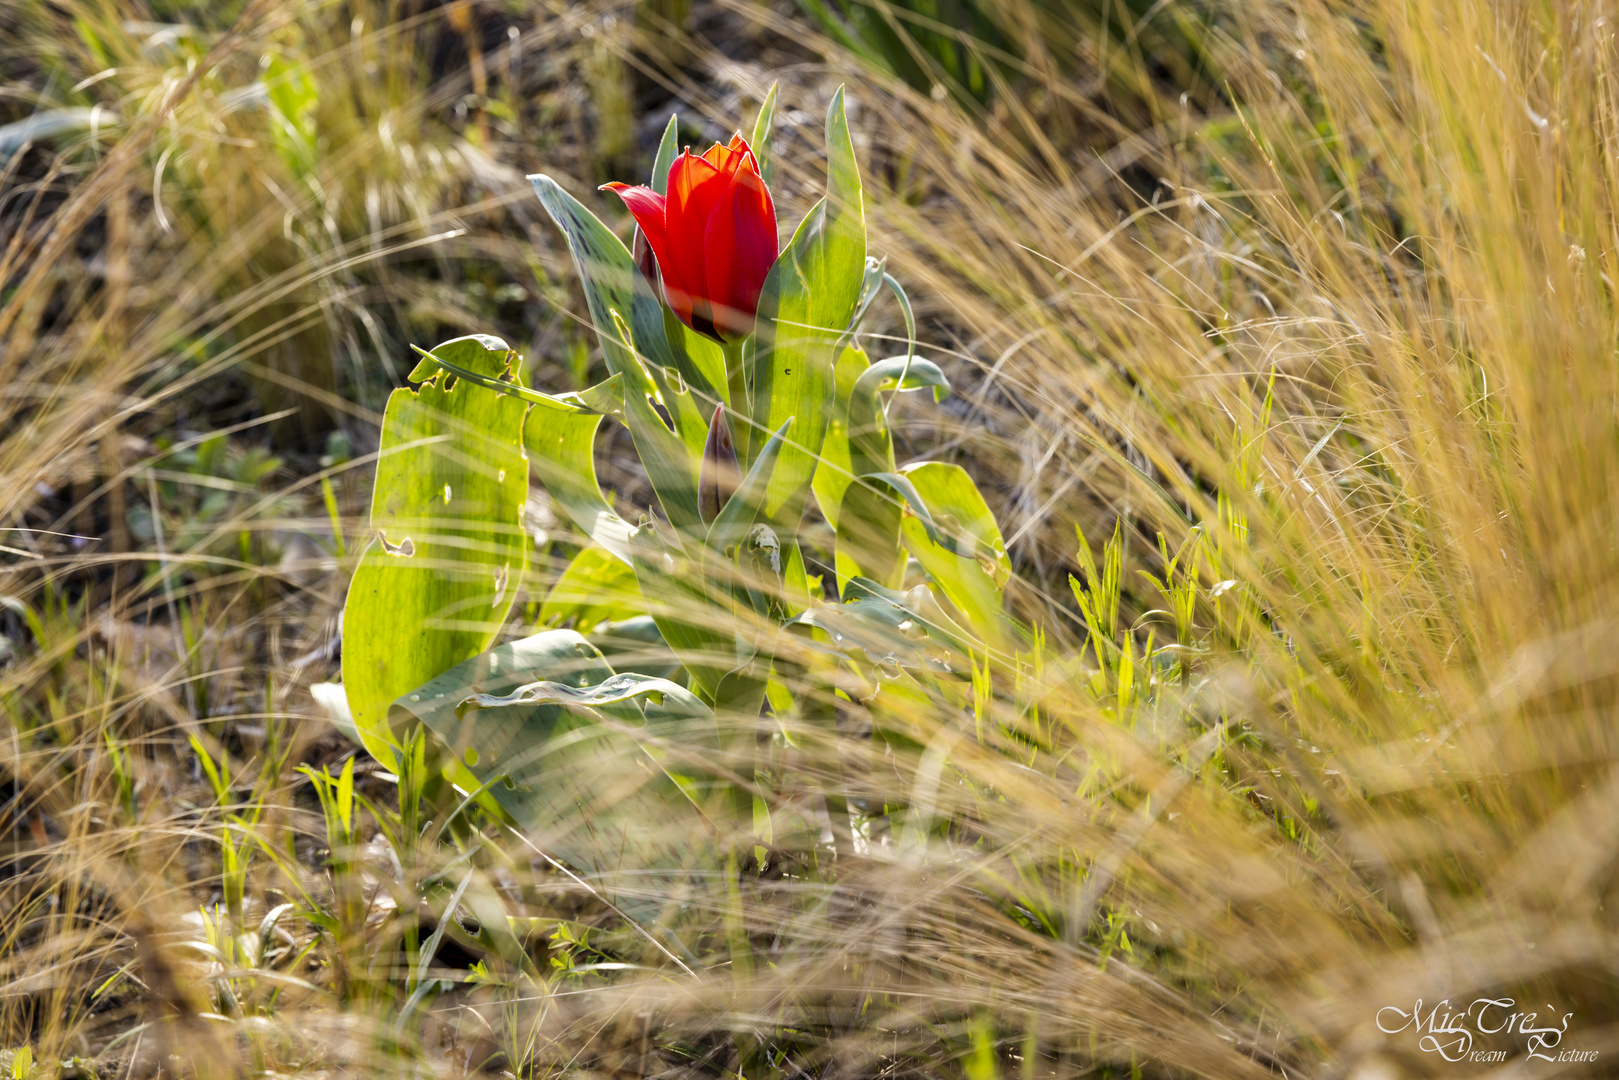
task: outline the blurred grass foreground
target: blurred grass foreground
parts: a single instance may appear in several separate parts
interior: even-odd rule
[[[1619,632],[1619,117],[1614,12],[1577,3],[1209,0],[352,0],[348,2],[0,0],[0,1076],[271,1076],[1224,1077],[1608,1076],[1618,1055]],[[820,116],[845,85],[872,249],[911,289],[921,346],[956,389],[943,404],[891,402],[895,454],[965,466],[1001,524],[1020,643],[1008,660],[973,664],[962,709],[853,668],[814,725],[770,708],[736,722],[756,742],[754,859],[705,875],[570,861],[469,792],[422,784],[427,765],[388,772],[356,745],[335,694],[345,587],[365,545],[381,408],[425,347],[468,333],[500,334],[529,385],[556,394],[596,384],[606,371],[566,249],[523,176],[545,171],[576,192],[647,174],[668,116],[698,149],[749,123],[775,81],[774,188],[782,222],[797,222],[825,182]],[[535,482],[522,520],[533,546],[502,641],[565,625],[621,651],[633,575],[562,573],[588,545]],[[594,450],[603,485],[630,522],[654,500],[623,427],[606,424]],[[669,824],[626,804],[595,809],[633,844],[658,842]],[[901,310],[881,299],[861,335],[874,346],[906,334]],[[628,242],[634,225],[613,198],[586,200]]]

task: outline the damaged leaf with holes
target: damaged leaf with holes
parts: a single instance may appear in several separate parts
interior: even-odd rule
[[[519,437],[526,404],[425,364],[411,374],[417,385],[393,391],[384,416],[370,522],[374,537],[355,572],[344,609],[343,680],[351,717],[370,754],[392,768],[396,741],[387,724],[388,707],[397,697],[490,646],[505,621],[527,564],[528,540],[520,520],[528,489],[527,467]],[[510,376],[511,351],[501,339],[476,335],[441,344],[434,352],[457,366],[495,380]]]

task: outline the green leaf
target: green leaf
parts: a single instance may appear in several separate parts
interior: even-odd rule
[[[938,532],[931,538],[921,518],[907,514],[901,524],[904,543],[977,635],[992,644],[1005,645],[1009,629],[1003,613],[1003,585],[1012,571],[997,522],[970,476],[959,466],[934,461],[907,466],[901,471],[927,505]]]
[[[464,699],[463,704],[471,704],[481,708],[497,708],[515,705],[557,704],[577,708],[611,705],[647,696],[673,714],[695,716],[712,716],[712,710],[684,687],[667,679],[633,673],[618,673],[595,685],[573,686],[563,682],[540,681],[523,685],[505,694],[477,693]]]
[[[783,452],[764,511],[785,540],[795,537],[831,412],[833,392],[833,370],[837,344],[860,299],[866,253],[866,234],[861,183],[844,109],[844,91],[840,88],[829,107],[827,120],[828,194],[805,218],[772,269],[762,291],[754,350],[752,417],[757,430],[776,431],[789,416],[796,416],[795,439]]]
[[[625,671],[678,681],[687,678],[683,666],[665,641],[653,618],[647,614],[630,617],[598,625],[588,637],[617,672]]]
[[[582,391],[558,395],[547,394],[527,388],[513,379],[492,377],[463,367],[433,352],[410,345],[420,358],[417,365],[407,377],[410,382],[420,382],[430,378],[438,371],[443,371],[458,379],[463,379],[501,394],[514,397],[533,404],[558,405],[623,418],[622,377],[614,376],[602,383]],[[500,340],[482,335],[472,335],[482,340],[496,343]]]
[[[683,491],[690,471],[696,468],[702,454],[708,427],[703,401],[693,392],[678,366],[647,366],[643,356],[635,354],[630,361],[639,367],[649,388],[627,413],[633,437],[637,424],[654,424],[645,442],[650,442],[660,457],[646,461],[639,442],[637,448],[654,487],[674,485]],[[615,310],[612,316],[621,340],[632,340],[632,332]],[[633,330],[634,340],[646,340],[651,334],[663,334],[664,326]],[[637,303],[637,318],[644,322],[651,318],[644,305]],[[651,287],[641,278],[637,290]],[[668,440],[672,429],[676,442]],[[677,452],[677,446],[683,446],[684,453]]]
[[[756,523],[784,448],[786,432],[793,423],[791,416],[763,447],[749,472],[711,526],[702,551],[701,578],[728,609],[729,618],[719,621],[736,627],[737,663],[719,680],[714,699],[718,705],[756,713],[765,682],[752,669],[753,660],[767,646],[784,614],[781,549],[779,537],[768,524]]]
[[[812,601],[810,586],[801,547],[797,542],[793,542],[788,548],[783,570],[784,600],[793,614],[797,614],[807,609]]]
[[[706,549],[713,552],[722,552],[740,542],[762,511],[787,444],[785,438],[788,428],[794,424],[794,417],[789,416],[773,434],[751,466],[747,475],[720,511],[708,531]]]
[[[713,702],[723,676],[739,665],[734,617],[722,594],[712,589],[703,571],[706,552],[696,559],[666,541],[651,522],[636,529],[631,535],[631,554],[646,611],[652,616],[661,635],[689,673],[692,687]]]
[[[835,531],[839,520],[838,514],[844,495],[854,475],[851,470],[849,439],[849,400],[858,379],[870,364],[867,354],[859,348],[849,347],[841,351],[834,370],[835,394],[834,405],[823,442],[821,456],[812,480],[812,486],[821,514]]]
[[[658,195],[666,194],[668,174],[679,151],[678,142],[678,114],[672,114],[662,134],[653,164],[649,185]]]
[[[574,630],[551,630],[488,650],[428,681],[392,703],[396,723],[419,721],[447,745],[540,849],[591,873],[591,882],[616,904],[644,910],[661,905],[660,883],[638,877],[647,870],[679,868],[712,859],[713,844],[706,820],[691,800],[707,796],[700,763],[719,748],[713,713],[674,682],[635,675],[615,675],[596,648]],[[667,768],[645,767],[643,756],[667,764]]]
[[[641,598],[633,570],[626,558],[620,558],[600,547],[591,546],[580,551],[552,586],[541,608],[539,620],[543,626],[557,627],[571,618],[577,631],[588,634],[602,622],[635,617],[641,613]]]
[[[350,836],[354,833],[352,819],[354,799],[354,757],[350,756],[346,761],[336,786],[334,804],[345,836]]]
[[[630,525],[613,510],[601,492],[595,471],[594,443],[603,415],[587,410],[585,394],[596,403],[609,395],[599,385],[572,401],[560,398],[533,405],[522,425],[522,443],[529,456],[529,464],[550,495],[584,534],[628,565]],[[616,374],[609,382],[618,386],[623,378]]]
[[[695,528],[701,523],[697,508],[697,456],[706,437],[707,417],[699,403],[690,401],[690,383],[704,378],[699,371],[678,368],[665,330],[664,309],[622,242],[595,215],[544,174],[529,177],[543,206],[566,235],[610,373],[624,375],[624,413],[639,457],[668,519],[679,529]],[[676,424],[672,430],[653,403],[661,404]],[[680,371],[680,380],[669,378],[668,371]]]
[[[889,389],[909,390],[932,388],[938,401],[950,387],[941,370],[933,362],[903,355],[878,361],[861,371],[850,393],[847,408],[847,449],[850,473],[863,480],[846,487],[836,521],[839,542],[837,556],[839,577],[866,576],[892,587],[901,584],[905,563],[901,539],[902,506],[890,493],[890,489],[916,506],[916,512],[927,521],[927,512],[906,483],[884,479],[880,484],[870,480],[895,477],[894,454],[881,394]]]
[[[695,555],[665,541],[651,522],[636,530],[631,543],[635,569],[645,603],[665,641],[686,668],[694,686],[709,702],[722,700],[721,691],[727,677],[750,663],[758,646],[753,640],[739,640],[736,606],[740,599],[757,608],[754,597],[741,587],[738,570],[726,549],[740,546],[756,520],[783,450],[788,419],[762,450],[752,468],[711,525],[703,543],[694,544]]]
[[[942,610],[925,584],[902,593],[865,578],[856,578],[848,583],[845,602],[814,605],[786,625],[818,627],[829,635],[833,651],[872,662],[932,674],[971,678],[972,641]]]
[[[915,517],[928,537],[950,550],[955,550],[954,538],[949,535],[940,534],[927,505],[909,478],[897,472],[869,473],[862,477],[856,487],[866,487],[875,490],[885,487],[897,497],[884,496],[887,503]]]
[[[664,306],[663,311],[665,331],[677,371],[697,400],[698,407],[706,409],[721,401],[730,406],[736,405],[730,399],[724,352],[718,343],[688,327],[678,319],[668,307]]]
[[[775,171],[772,147],[773,121],[779,83],[773,82],[761,106],[755,122],[749,144],[759,165],[760,175],[768,188],[773,182]]]
[[[387,725],[388,704],[404,692],[486,648],[505,621],[526,566],[529,543],[522,525],[522,508],[527,495],[526,466],[519,441],[525,404],[461,379],[446,391],[449,376],[437,373],[417,389],[400,388],[389,397],[383,424],[370,522],[376,536],[360,558],[344,608],[343,681],[353,722],[368,752],[392,770],[394,738]],[[435,352],[461,367],[495,379],[507,373],[509,350],[498,338],[467,337],[438,346]]]

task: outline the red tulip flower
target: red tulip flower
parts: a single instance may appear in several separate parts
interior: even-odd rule
[[[656,261],[666,302],[683,324],[727,344],[739,341],[753,332],[761,289],[779,253],[774,205],[750,147],[738,133],[727,147],[717,143],[700,157],[686,150],[671,164],[665,196],[647,187],[613,183],[602,186],[619,194],[636,219]]]

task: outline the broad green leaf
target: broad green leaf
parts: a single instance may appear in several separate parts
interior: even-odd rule
[[[789,545],[783,570],[784,598],[790,611],[795,615],[807,609],[812,600],[809,580],[806,570],[802,549],[796,541]]]
[[[697,457],[690,447],[700,448],[706,435],[707,417],[698,403],[689,402],[689,384],[701,375],[682,371],[678,383],[665,373],[678,368],[665,331],[663,307],[622,242],[595,215],[544,174],[529,178],[543,206],[566,235],[610,372],[624,375],[624,413],[639,457],[668,519],[679,529],[697,528]],[[653,403],[661,403],[680,429],[699,424],[701,432],[672,430]],[[688,401],[676,400],[684,393]]]
[[[707,552],[695,560],[682,549],[667,542],[654,524],[648,523],[631,533],[631,554],[644,605],[665,640],[687,670],[693,688],[713,702],[723,676],[739,664],[734,616],[723,592],[712,586],[702,571]]]
[[[840,584],[861,576],[877,581],[888,587],[897,587],[901,584],[905,565],[900,537],[901,503],[885,484],[873,478],[893,475],[886,473],[869,473],[846,487],[838,513],[837,539],[835,565]]]
[[[683,666],[665,641],[654,620],[648,614],[630,617],[598,625],[589,638],[616,671],[629,672],[678,681],[688,678]]]
[[[887,358],[867,366],[858,376],[848,398],[847,445],[850,473],[868,482],[856,482],[845,489],[835,524],[839,539],[837,558],[840,577],[865,576],[892,587],[902,584],[905,562],[900,536],[902,508],[893,493],[915,503],[905,483],[871,482],[871,478],[891,477],[895,472],[893,448],[881,393],[894,388],[907,391],[926,387],[934,389],[936,401],[948,392],[948,382],[939,368],[929,360],[903,356]],[[926,520],[926,510],[918,506],[917,512]]]
[[[653,425],[645,442],[653,443],[659,454],[667,453],[674,456],[646,462],[641,442],[637,442],[637,451],[650,480],[659,477],[653,487],[684,484],[686,472],[697,467],[707,435],[708,420],[703,399],[691,391],[686,379],[677,366],[659,366],[648,365],[646,357],[636,353],[627,361],[639,368],[642,380],[650,389],[634,403],[636,411],[627,413],[633,435],[637,424]],[[621,341],[645,340],[651,335],[665,332],[662,325],[632,331],[616,311],[612,315]],[[652,317],[646,305],[637,302],[637,319],[644,323]],[[638,293],[651,289],[645,279],[638,279]],[[683,445],[684,454],[676,452]],[[676,441],[670,442],[671,431]]]
[[[763,447],[749,472],[710,529],[705,548],[704,577],[712,585],[725,588],[734,607],[739,663],[721,679],[716,695],[716,706],[755,716],[762,702],[768,659],[762,659],[787,612],[783,578],[783,555],[779,536],[769,524],[757,520],[785,445],[785,435],[794,422],[791,416]]]
[[[388,768],[395,768],[394,739],[387,725],[388,704],[404,692],[488,647],[506,618],[525,568],[529,544],[521,522],[528,481],[520,440],[525,404],[461,379],[446,391],[447,374],[437,373],[417,388],[395,389],[388,402],[382,429],[370,524],[376,534],[357,567],[344,608],[343,681],[353,722],[367,750]],[[475,335],[441,345],[434,351],[461,367],[495,379],[507,373],[509,350],[499,339]]]
[[[897,472],[869,473],[862,477],[856,486],[864,486],[876,491],[886,487],[894,497],[887,497],[888,502],[917,519],[920,526],[931,540],[950,550],[955,550],[954,536],[939,533],[928,506],[909,478]]]
[[[648,696],[670,713],[683,716],[712,717],[712,710],[681,685],[666,679],[633,673],[618,673],[597,684],[576,686],[563,682],[541,681],[525,684],[503,694],[484,692],[471,695],[463,700],[480,708],[497,708],[518,705],[557,704],[576,708],[614,705]]]
[[[739,649],[738,664],[722,678],[714,697],[718,706],[756,713],[764,685],[761,673],[753,671],[753,660],[768,644],[785,612],[783,597],[781,545],[778,534],[766,523],[756,523],[785,444],[784,439],[794,420],[790,417],[763,447],[749,472],[711,526],[703,550],[701,574],[711,590],[729,606]]]
[[[747,475],[720,511],[708,531],[706,549],[713,552],[722,552],[740,542],[763,510],[775,473],[779,468],[787,445],[785,437],[789,428],[795,424],[790,415],[772,435],[751,466]]]
[[[698,408],[712,411],[713,405],[723,400],[729,407],[735,405],[730,399],[724,353],[717,342],[685,326],[665,305],[663,309],[665,331],[677,371],[695,397]]]
[[[850,396],[859,377],[871,363],[865,352],[859,348],[849,347],[841,351],[834,370],[835,394],[834,403],[812,485],[821,514],[835,531],[838,524],[838,513],[846,490],[852,478],[848,432],[849,423],[848,414]]]
[[[719,513],[693,557],[664,541],[652,524],[637,530],[632,541],[635,569],[645,603],[664,639],[687,669],[694,687],[710,701],[723,701],[722,688],[727,676],[750,663],[757,646],[748,627],[739,627],[735,609],[740,599],[755,608],[755,597],[743,586],[741,570],[727,549],[743,547],[763,503],[773,470],[779,462],[789,419],[765,446],[754,466]],[[745,639],[739,639],[738,630],[748,631]]]
[[[582,394],[535,404],[522,424],[522,444],[528,455],[528,463],[551,496],[583,533],[627,564],[631,526],[614,511],[600,491],[594,464],[594,443],[603,415],[587,409],[587,402],[610,396],[599,387]],[[620,383],[623,377],[616,374],[609,382]]]
[[[577,631],[589,634],[599,623],[636,617],[642,612],[641,598],[633,570],[627,561],[599,547],[591,546],[580,551],[552,586],[541,608],[539,619],[542,626],[557,627],[571,618]]]
[[[832,650],[876,664],[893,666],[933,674],[970,678],[971,639],[941,609],[925,584],[902,593],[865,578],[856,578],[847,585],[845,602],[814,605],[786,625],[815,627],[828,633]]]
[[[910,481],[930,511],[937,533],[931,538],[921,519],[908,513],[902,523],[903,538],[908,549],[938,585],[975,634],[991,644],[1005,645],[1009,628],[1003,613],[1003,587],[1012,570],[997,523],[971,477],[959,466],[938,462],[928,462],[907,466],[900,472]]]
[[[794,439],[783,451],[764,511],[783,538],[795,537],[831,412],[836,346],[860,299],[866,256],[866,235],[861,182],[844,110],[844,93],[840,87],[829,108],[826,129],[828,161],[828,195],[810,211],[771,270],[762,292],[754,351],[752,417],[758,430],[777,431],[788,417],[796,416]]]
[[[768,659],[755,656],[751,658],[723,677],[716,693],[716,710],[747,718],[756,718],[764,701],[768,678]]]
[[[713,843],[705,818],[690,799],[703,799],[702,761],[719,749],[713,713],[675,683],[612,671],[594,645],[572,630],[551,630],[488,650],[412,690],[392,704],[396,723],[421,722],[451,749],[539,849],[569,862],[615,903],[644,911],[658,907],[669,881],[643,873],[700,865],[713,859]],[[667,766],[648,768],[645,756]]]
[[[773,82],[761,106],[755,122],[749,144],[759,165],[760,174],[767,187],[771,185],[775,176],[774,158],[772,148],[773,122],[778,93],[778,82]]]
[[[407,377],[410,382],[423,382],[442,369],[456,379],[463,379],[501,394],[514,397],[526,402],[614,416],[623,421],[622,376],[615,375],[587,390],[555,395],[533,390],[510,378],[495,378],[463,367],[434,352],[410,345],[420,358],[417,365]]]

